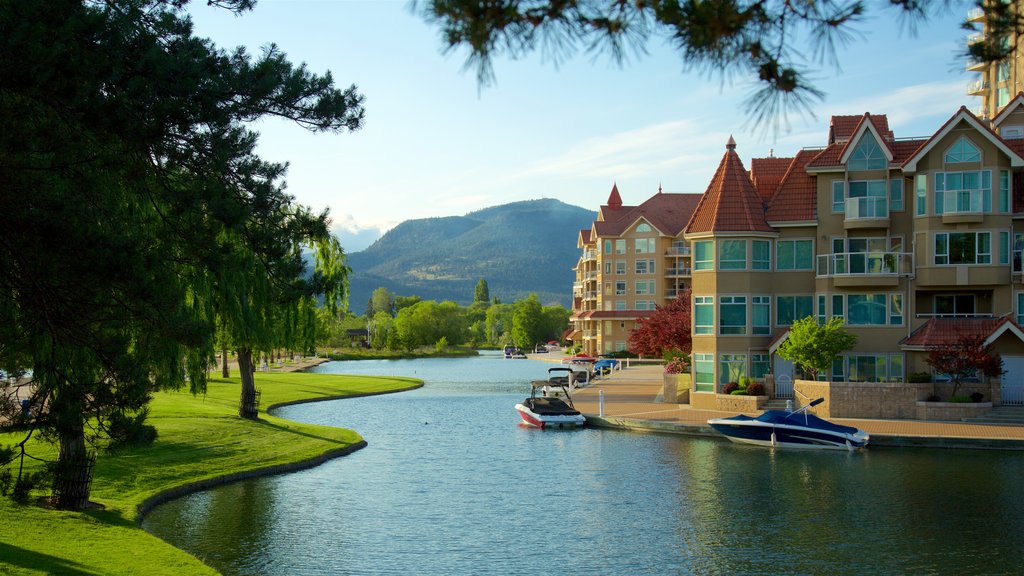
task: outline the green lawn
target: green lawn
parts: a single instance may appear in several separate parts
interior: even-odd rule
[[[99,455],[91,498],[104,508],[80,513],[45,510],[36,506],[17,506],[6,498],[0,498],[0,574],[144,575],[217,574],[192,556],[139,529],[137,512],[143,503],[167,491],[228,476],[311,460],[357,447],[363,439],[353,431],[294,422],[262,414],[259,422],[244,421],[236,416],[240,383],[236,378],[210,381],[207,395],[195,397],[186,392],[158,393],[152,403],[150,420],[160,434],[153,446]],[[413,379],[290,373],[256,374],[257,386],[262,389],[261,407],[309,399],[385,393],[418,387],[422,382]],[[15,435],[0,435],[0,443],[5,444],[21,438]]]

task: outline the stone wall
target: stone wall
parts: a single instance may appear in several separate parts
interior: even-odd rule
[[[716,394],[716,409],[724,412],[755,413],[760,412],[763,405],[767,400],[769,396],[759,396]]]
[[[977,417],[991,410],[993,406],[991,402],[967,403],[927,402],[921,401],[916,404],[918,420],[959,421],[969,417]]]
[[[812,408],[812,412],[823,418],[917,419],[926,420],[956,420],[985,412],[984,405],[990,410],[993,402],[965,404],[950,404],[943,402],[924,402],[934,394],[941,398],[949,398],[953,384],[912,383],[827,382],[796,380],[794,384],[794,399],[797,406],[802,406],[819,397],[824,398],[824,402]],[[998,385],[993,386],[985,385],[961,385],[957,395],[969,395],[976,391],[981,392],[987,400],[998,402]],[[939,408],[940,405],[958,408]],[[961,412],[965,416],[955,416]]]

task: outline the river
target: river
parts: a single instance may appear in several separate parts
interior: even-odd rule
[[[232,484],[181,498],[156,508],[145,518],[144,528],[228,574],[289,575],[463,574],[1020,574],[1024,555],[1024,454],[1016,452],[873,448],[855,454],[790,452],[735,445],[723,440],[590,429],[550,432],[520,427],[513,405],[528,393],[528,380],[543,378],[550,364],[487,355],[478,358],[389,361],[330,362],[313,369],[318,372],[412,376],[425,380],[425,387],[407,393],[289,406],[276,413],[290,419],[356,429],[367,439],[369,447],[309,470]]]

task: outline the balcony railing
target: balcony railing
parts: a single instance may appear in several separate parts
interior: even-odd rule
[[[595,291],[591,291],[584,293],[584,295],[583,296],[585,300],[596,300],[597,296],[597,292]]]
[[[966,71],[980,71],[985,69],[988,65],[987,61],[972,58],[968,58],[966,64]]]
[[[590,271],[592,272],[587,272],[584,276],[584,280],[593,280],[597,279],[598,275],[599,274],[595,271]]]
[[[967,13],[967,22],[979,22],[984,19],[984,11],[981,7],[977,7],[970,9]]]
[[[691,250],[689,246],[674,246],[666,249],[666,255],[673,256],[687,256],[691,254]]]
[[[984,195],[987,191],[976,189],[971,190],[947,190],[942,192],[939,196],[941,200],[941,206],[936,206],[936,212],[944,214],[980,214],[984,212]]]
[[[819,255],[817,263],[817,275],[821,277],[830,276],[910,276],[914,273],[913,253],[891,252],[847,252]]]
[[[665,276],[670,277],[690,277],[692,274],[692,268],[688,267],[671,267],[666,269]]]
[[[988,82],[983,79],[981,80],[977,80],[968,84],[967,86],[966,93],[968,95],[981,95],[987,92],[989,88]]]
[[[889,215],[888,202],[886,197],[870,197],[848,198],[845,205],[845,218],[848,220],[871,219],[887,219]]]
[[[970,45],[978,43],[984,41],[986,35],[982,32],[973,32],[967,36],[967,44]]]
[[[597,254],[596,250],[586,250],[585,252],[584,250],[583,258],[585,261],[594,260],[597,258]]]

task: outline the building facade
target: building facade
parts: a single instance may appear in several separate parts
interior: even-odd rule
[[[850,382],[903,382],[914,372],[932,372],[925,361],[927,350],[968,332],[986,339],[1004,359],[1001,403],[1024,403],[1024,335],[1018,323],[1024,316],[1024,277],[1020,261],[1024,244],[1024,97],[1021,93],[988,122],[961,107],[930,137],[896,139],[885,115],[833,116],[824,147],[800,150],[791,157],[752,159],[747,170],[731,137],[715,175],[703,194],[657,194],[638,206],[624,206],[616,186],[590,229],[580,231],[573,316],[574,338],[587,353],[598,354],[627,348],[628,332],[656,306],[691,288],[694,392],[714,393],[743,376],[760,379],[771,372],[777,397],[790,396],[795,368],[775,354],[794,321],[811,315],[821,322],[833,317],[843,318],[848,331],[858,336],[856,347],[834,363],[829,380]]]
[[[977,77],[968,84],[966,91],[968,95],[979,97],[982,102],[972,111],[981,118],[991,119],[1008,104],[1012,97],[1024,89],[1024,56],[1019,36],[1015,33],[998,38],[991,38],[995,33],[985,20],[985,10],[980,7],[975,7],[967,13],[967,22],[980,29],[968,36],[967,43],[972,44],[992,40],[1008,48],[1012,46],[1016,47],[1007,58],[994,62],[989,62],[968,58],[966,70],[977,73]],[[1024,3],[1020,0],[988,0],[994,3],[1011,4],[1018,11],[1024,9]],[[1024,137],[1024,133],[1016,135],[1009,130],[1005,137]]]

